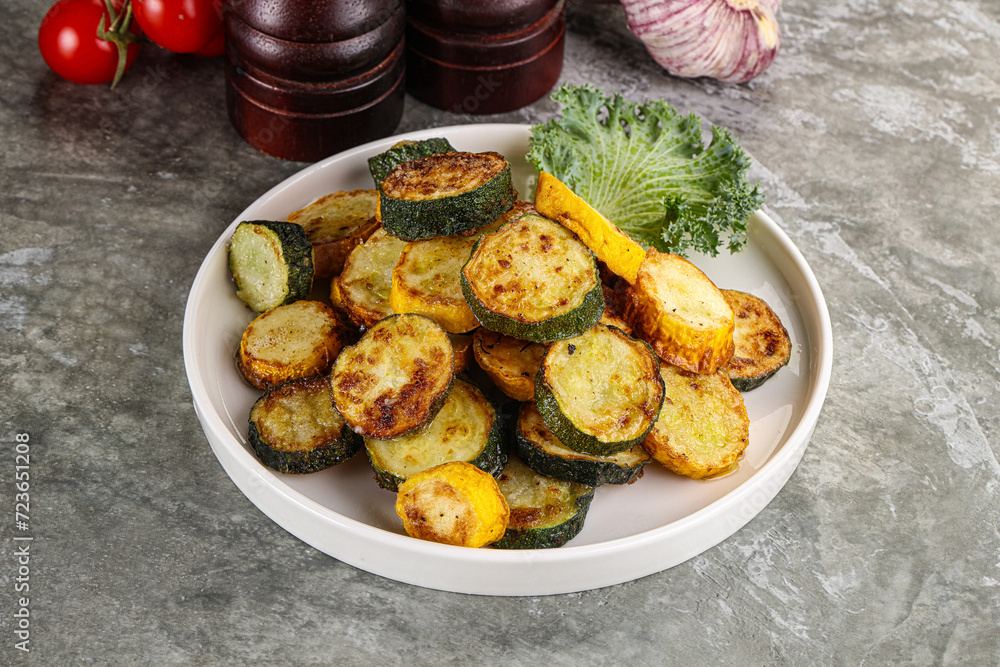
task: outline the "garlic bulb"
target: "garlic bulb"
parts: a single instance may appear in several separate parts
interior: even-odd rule
[[[673,75],[683,77],[710,77],[727,83],[742,83],[759,75],[772,63],[780,48],[780,31],[775,16],[782,0],[621,0],[629,28],[645,45],[654,60]]]

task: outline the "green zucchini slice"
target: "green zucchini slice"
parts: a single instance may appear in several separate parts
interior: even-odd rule
[[[650,459],[649,454],[639,445],[618,453],[606,456],[599,456],[577,452],[567,447],[556,438],[545,424],[534,403],[523,403],[518,417],[515,448],[522,461],[538,473],[550,477],[596,487],[605,484],[628,484],[639,478]]]
[[[640,443],[656,421],[664,398],[664,384],[659,372],[659,363],[649,344],[629,336],[615,327],[598,324],[579,336],[552,343],[536,376],[535,401],[543,420],[559,441],[575,451],[604,456],[627,450]]]
[[[237,227],[229,243],[228,256],[229,268],[237,288],[237,296],[254,312],[259,313],[309,296],[314,276],[313,247],[301,225],[282,221],[243,221]]]
[[[379,216],[384,228],[392,235],[408,241],[462,233],[494,222],[513,205],[516,195],[512,184],[510,165],[502,155],[495,153],[446,152],[401,163],[379,182]]]
[[[722,369],[738,391],[745,392],[759,387],[789,362],[791,354],[791,344],[789,336],[780,319],[763,299],[751,294],[732,290],[722,290],[723,297],[734,313],[734,330],[733,335],[735,350],[727,365]]]
[[[334,363],[330,378],[330,393],[334,406],[352,429],[368,438],[389,439],[417,430],[432,419],[445,402],[454,382],[454,349],[450,339],[441,327],[425,316],[413,314],[400,314],[386,317],[365,332],[357,343],[342,350]]]
[[[260,460],[266,465],[282,473],[312,473],[337,465],[354,456],[362,445],[362,439],[349,428],[330,403],[327,379],[323,377],[312,377],[293,380],[268,390],[252,406],[249,417],[248,440]]]
[[[395,167],[411,160],[426,157],[439,153],[454,151],[455,149],[446,138],[431,138],[426,140],[412,141],[401,141],[391,147],[387,150],[368,159],[368,166],[375,183],[379,184]]]
[[[510,511],[507,528],[503,537],[492,545],[496,548],[509,549],[537,549],[556,548],[562,546],[581,531],[595,492],[594,487],[569,481],[557,480],[539,474],[513,456],[498,479],[500,489],[507,501]]]
[[[377,481],[383,488],[396,492],[401,483],[414,474],[443,463],[458,461],[468,462],[497,477],[507,463],[508,449],[505,426],[495,406],[478,387],[457,378],[451,392],[441,409],[429,424],[415,433],[384,440],[365,438],[365,447]]]
[[[590,328],[599,320],[604,309],[604,297],[597,264],[593,253],[562,225],[541,216],[527,214],[480,238],[462,270],[461,283],[464,295],[472,311],[484,327],[511,337],[534,342],[545,342],[577,336]]]

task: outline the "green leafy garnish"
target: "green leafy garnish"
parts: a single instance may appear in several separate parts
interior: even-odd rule
[[[528,158],[540,171],[550,172],[642,246],[683,255],[692,250],[715,256],[724,240],[730,253],[740,251],[746,243],[746,227],[749,216],[759,208],[764,197],[745,178],[751,162],[727,129],[711,126],[712,139],[706,148],[702,140],[702,120],[694,114],[683,116],[663,99],[638,104],[626,101],[620,94],[610,96],[588,84],[581,86],[563,85],[551,97],[563,105],[562,116],[533,127]]]

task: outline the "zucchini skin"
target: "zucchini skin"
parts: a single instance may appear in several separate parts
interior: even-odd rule
[[[471,387],[480,394],[493,411],[493,421],[485,444],[481,452],[475,458],[465,461],[496,477],[501,474],[509,460],[509,429],[496,404],[483,392],[479,388],[464,380],[456,378],[455,384],[461,383]],[[395,492],[407,478],[379,467],[374,461],[370,450],[366,446],[366,453],[373,470],[376,481],[384,489]]]
[[[506,549],[547,549],[561,547],[581,532],[596,490],[590,486],[573,482],[546,478],[546,476],[532,470],[516,458],[512,459],[500,478],[501,490],[505,487],[505,477],[522,475],[534,477],[534,482],[560,487],[570,496],[569,500],[572,504],[572,515],[556,524],[544,525],[546,510],[552,510],[552,505],[540,507],[535,506],[527,507],[516,505],[512,497],[507,497],[510,513],[506,530],[502,538],[491,545],[495,548]]]
[[[516,193],[513,186],[509,162],[504,170],[477,188],[448,197],[420,200],[397,199],[387,195],[379,185],[379,214],[383,226],[392,236],[408,241],[459,234],[493,222],[510,209],[516,199]]]
[[[643,340],[627,337],[646,350],[650,359],[655,363],[655,377],[649,378],[658,390],[659,397],[656,407],[656,412],[641,433],[623,440],[603,440],[593,434],[581,430],[566,413],[554,393],[547,379],[547,364],[545,360],[535,378],[535,404],[545,423],[559,441],[572,450],[597,456],[608,456],[625,451],[641,443],[652,429],[662,406],[665,389],[664,382],[659,372],[659,362],[651,346]],[[628,335],[612,327],[605,327],[611,331],[615,331],[624,336]],[[551,346],[546,358],[554,353]]]
[[[541,322],[524,322],[492,311],[476,297],[463,272],[461,279],[462,291],[470,308],[483,327],[493,331],[523,340],[539,343],[551,342],[577,336],[591,327],[599,321],[604,309],[604,300],[602,286],[599,282],[587,293],[579,306],[572,311],[553,317]]]
[[[231,239],[228,250],[228,262],[230,270],[237,287],[237,296],[252,310],[258,313],[308,297],[311,291],[315,272],[313,247],[301,225],[284,221],[271,221],[258,220],[240,222],[232,237],[236,238],[237,233],[250,226],[265,230],[275,238],[281,250],[281,258],[287,280],[287,287],[281,298],[267,301],[259,301],[250,297],[247,293],[247,289],[253,287],[246,284],[242,276],[240,251],[238,247],[234,249]]]
[[[490,330],[518,339],[541,343],[565,339],[581,334],[599,321],[605,307],[604,294],[596,259],[591,251],[576,240],[575,236],[557,223],[538,215],[527,213],[511,220],[492,233],[483,235],[477,242],[460,273],[460,281],[463,294],[470,308],[482,326]],[[531,229],[541,238],[548,233],[545,228],[550,226],[563,234],[572,237],[574,245],[589,258],[592,286],[571,310],[552,315],[544,319],[540,317],[526,318],[516,313],[506,314],[498,311],[502,309],[495,304],[492,308],[488,302],[490,294],[484,294],[481,301],[469,278],[471,272],[473,283],[479,278],[478,274],[496,251],[494,245],[506,240],[509,232],[518,228],[509,226],[521,224],[536,226]],[[528,280],[530,290],[537,301],[540,292],[545,290],[532,279],[522,274],[519,278]],[[516,262],[508,270],[519,270]],[[576,299],[579,293],[571,295]]]
[[[734,312],[734,340],[735,350],[727,365],[723,369],[738,392],[746,392],[758,388],[789,363],[792,346],[787,330],[777,315],[763,299],[749,293],[723,289],[722,295]]]
[[[651,459],[647,456],[635,466],[622,465],[609,457],[602,461],[585,454],[572,458],[565,458],[555,453],[546,451],[527,436],[522,427],[522,422],[519,418],[514,445],[516,453],[527,466],[541,475],[595,487],[607,484],[621,485],[630,483],[642,476],[645,467]],[[530,409],[531,403],[522,404],[522,413]]]
[[[248,442],[262,463],[281,473],[306,474],[320,471],[341,463],[353,457],[363,445],[363,440],[344,423],[338,437],[328,443],[306,450],[281,451],[270,446],[265,440],[259,429],[255,418],[258,407],[264,405],[273,394],[298,390],[308,390],[310,385],[317,385],[326,393],[326,379],[321,377],[292,380],[269,390],[257,400],[251,409],[248,424]]]
[[[429,156],[434,154],[455,151],[455,149],[446,138],[438,137],[412,142],[401,142],[391,147],[387,150],[368,159],[368,166],[375,183],[379,184],[395,167],[411,160]]]

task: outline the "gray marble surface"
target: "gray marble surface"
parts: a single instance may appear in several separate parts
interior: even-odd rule
[[[665,76],[628,31],[615,5],[573,6],[562,81],[592,83],[635,99],[658,97],[732,129],[757,164],[768,208],[809,260],[829,303],[836,348],[831,389],[811,444],[786,487],[750,524],[716,547],[676,567],[629,583],[583,593],[521,598],[474,597],[413,587],[360,571],[314,550],[274,524],[239,492],[212,454],[194,412],[182,362],[182,314],[192,280],[207,250],[240,210],[304,164],[270,159],[238,139],[225,116],[222,63],[147,50],[116,90],[67,84],[48,72],[33,40],[45,0],[5,0],[0,11],[0,437],[0,663],[7,664],[555,664],[1000,664],[1000,412],[996,405],[1000,382],[1000,114],[1000,14],[995,0],[787,0],[780,12],[784,49],[768,73],[745,86]],[[17,651],[18,571],[14,526],[15,436],[31,434],[30,649]],[[545,120],[557,111],[549,99],[497,117],[457,116],[409,100],[399,131],[465,122]]]

